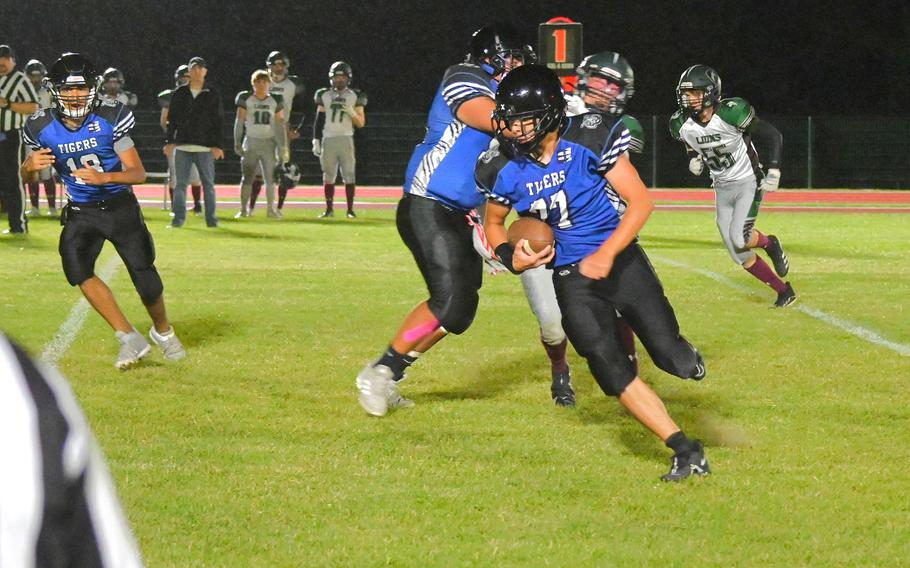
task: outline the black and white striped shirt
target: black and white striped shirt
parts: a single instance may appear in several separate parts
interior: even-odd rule
[[[38,103],[38,96],[26,75],[21,71],[14,71],[0,78],[0,98],[4,99],[11,103],[18,102],[29,102]],[[2,108],[0,112],[0,133],[21,128],[28,116],[15,112],[9,108]]]
[[[36,366],[22,350],[0,333],[0,486],[0,566],[21,568],[77,566],[141,568],[142,562],[138,547],[123,513],[102,455],[71,390],[65,380],[53,369]]]

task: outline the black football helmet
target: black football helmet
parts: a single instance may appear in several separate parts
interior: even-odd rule
[[[587,103],[588,107],[600,112],[604,112],[616,115],[622,114],[627,103],[635,93],[634,74],[633,69],[622,55],[608,50],[590,55],[584,58],[576,70],[578,79],[576,89],[580,96],[591,95],[590,99],[597,102]],[[589,84],[590,78],[595,76],[605,79],[619,86],[619,93],[614,96],[601,90],[592,88]]]
[[[75,53],[64,53],[52,66],[44,81],[45,86],[50,93],[59,112],[65,116],[76,119],[83,118],[93,111],[99,100],[98,91],[101,78],[90,60],[81,54]],[[76,95],[68,93],[72,87],[84,87],[88,93]]]
[[[185,85],[189,82],[189,68],[187,64],[182,64],[176,68],[174,75],[175,85],[178,87]]]
[[[290,61],[288,56],[283,52],[275,50],[269,53],[266,60],[266,66],[271,66],[277,64],[275,63],[283,62],[286,68],[290,66]]]
[[[696,117],[704,108],[715,107],[720,101],[722,89],[721,79],[715,70],[705,65],[697,64],[686,69],[681,75],[676,90],[678,105],[682,112]],[[702,91],[703,95],[700,105],[691,104],[684,95],[684,91],[697,90]]]
[[[299,167],[296,164],[288,162],[277,166],[274,173],[276,181],[279,183],[279,187],[286,190],[293,189],[300,179],[301,175]]]
[[[118,69],[110,66],[102,75],[102,88],[105,93],[109,95],[115,95],[121,91],[125,84],[125,79],[123,73]]]
[[[27,62],[24,68],[25,74],[29,76],[30,78],[36,75],[43,79],[43,77],[47,75],[47,70],[44,64],[40,61],[36,59],[32,59]]]
[[[468,61],[482,67],[486,72],[495,77],[516,67],[516,61],[520,65],[528,63],[532,60],[536,62],[536,56],[529,44],[523,43],[519,38],[518,32],[511,25],[500,23],[486,25],[474,32],[471,39]]]
[[[331,87],[336,87],[333,80],[336,75],[341,75],[347,77],[347,82],[344,87],[339,88],[342,90],[351,84],[353,77],[352,67],[347,63],[343,61],[335,61],[330,67],[328,74]]]
[[[566,101],[560,80],[553,71],[545,66],[533,64],[522,66],[508,73],[499,85],[495,100],[496,104],[493,114],[496,131],[496,137],[502,147],[514,155],[526,154],[535,149],[547,134],[556,130],[561,126],[566,113]],[[517,124],[521,126],[521,131],[517,136],[513,128]]]

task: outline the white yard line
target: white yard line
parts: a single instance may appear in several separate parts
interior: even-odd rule
[[[884,347],[904,356],[910,356],[910,345],[903,344],[888,340],[875,331],[837,317],[820,310],[800,304],[787,309],[796,310],[820,321],[858,337],[870,343]],[[689,265],[679,261],[655,255],[648,255],[655,261],[707,277],[727,287],[750,295],[754,293],[754,289],[738,283],[724,276],[714,272]]]
[[[87,300],[83,297],[78,300],[71,310],[67,318],[60,327],[54,337],[45,347],[41,356],[42,360],[54,366],[66,352],[83,326],[90,308]],[[115,254],[102,268],[98,276],[107,283],[111,279],[121,264],[119,256]]]

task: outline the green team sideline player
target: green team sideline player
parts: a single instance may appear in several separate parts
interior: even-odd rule
[[[722,238],[733,260],[755,277],[777,292],[775,307],[782,308],[793,304],[797,297],[790,283],[781,280],[789,271],[788,259],[777,236],[764,234],[754,228],[763,193],[777,190],[780,179],[782,137],[779,131],[767,122],[758,120],[753,107],[742,98],[721,99],[721,80],[716,71],[706,65],[693,65],[682,73],[676,90],[679,109],[670,118],[670,132],[674,139],[685,143],[690,157],[689,170],[699,176],[707,163],[716,196],[716,222]],[[766,174],[761,171],[758,155],[752,144],[753,137],[770,147]],[[752,251],[756,248],[764,249],[774,264],[774,271]]]
[[[124,262],[134,285],[154,324],[148,333],[169,361],[181,359],[187,355],[168,321],[163,296],[163,283],[154,265],[155,250],[151,235],[145,225],[139,204],[129,185],[144,182],[146,174],[130,134],[135,122],[132,112],[120,102],[102,100],[98,92],[98,75],[92,63],[80,54],[67,52],[52,67],[46,83],[54,102],[54,108],[37,110],[28,120],[23,129],[23,140],[34,150],[19,168],[24,179],[52,164],[65,183],[68,201],[61,214],[62,229],[59,246],[64,272],[69,283],[80,288],[87,300],[115,331],[121,346],[115,366],[120,369],[127,369],[149,353],[150,345],[127,320],[108,286],[94,272],[96,260],[105,242],[110,241]]]

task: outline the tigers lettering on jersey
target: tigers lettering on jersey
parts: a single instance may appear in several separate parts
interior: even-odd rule
[[[57,144],[57,147],[60,153],[69,153],[80,152],[92,148],[96,148],[98,144],[97,138],[94,137],[89,139],[72,142]]]
[[[130,133],[135,123],[135,118],[128,108],[119,102],[105,101],[88,115],[76,130],[69,129],[55,109],[45,109],[35,112],[26,122],[22,132],[24,142],[33,150],[48,148],[52,150],[55,158],[54,167],[64,181],[70,199],[77,202],[92,202],[104,200],[118,193],[129,190],[129,185],[118,183],[103,184],[99,186],[89,185],[72,173],[85,166],[103,172],[116,172],[124,170],[118,155],[134,146]]]
[[[458,108],[467,101],[479,97],[494,99],[497,86],[495,79],[476,65],[463,63],[448,68],[432,102],[427,121],[427,130],[424,140],[416,146],[407,167],[404,188],[405,192],[437,200],[451,207],[466,211],[473,209],[483,202],[483,196],[477,192],[472,174],[477,157],[488,148],[492,139],[492,134],[470,127],[457,119]]]
[[[621,120],[605,115],[591,113],[567,119],[552,159],[545,165],[523,157],[512,159],[502,153],[496,143],[476,161],[475,177],[478,190],[489,199],[512,207],[521,215],[537,215],[553,227],[556,240],[556,266],[577,262],[595,251],[612,233],[620,222],[620,215],[605,176],[629,147],[632,136]]]
[[[543,176],[540,180],[527,182],[526,185],[529,195],[536,195],[545,189],[549,189],[555,187],[564,182],[566,178],[564,169],[557,172],[549,173]]]

